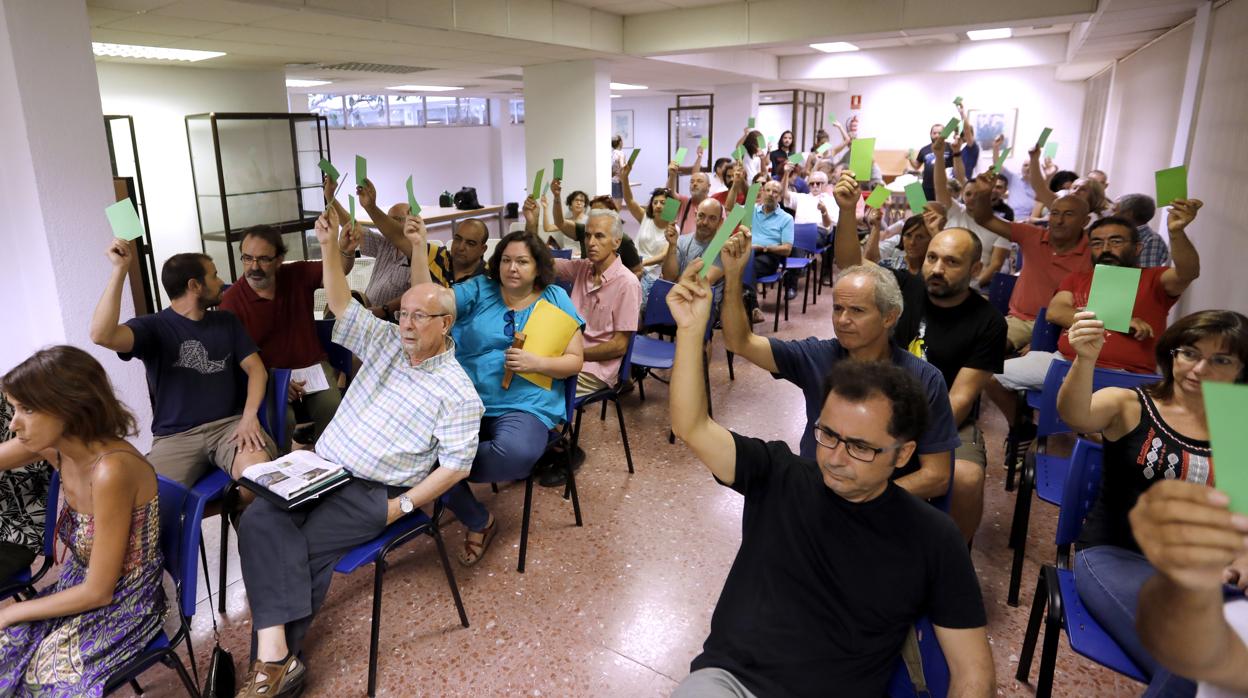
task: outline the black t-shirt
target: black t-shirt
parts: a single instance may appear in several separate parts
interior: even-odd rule
[[[1015,214],[1013,209],[1005,201],[998,201],[993,204],[992,209],[998,216],[1008,221],[1013,222],[1015,219]]]
[[[635,244],[628,235],[624,234],[617,252],[624,266],[631,271],[641,266],[643,260],[639,254]],[[580,244],[582,258],[588,258],[587,242],[585,233],[586,229],[584,223],[576,223],[576,238]]]
[[[927,297],[926,287],[920,275],[904,270],[890,268],[898,282],[903,298],[903,311],[893,330],[893,342],[902,347],[908,347],[919,331],[919,327]]]
[[[239,363],[259,350],[236,315],[227,311],[207,312],[200,321],[189,320],[169,307],[157,313],[133,318],[125,323],[134,333],[134,347],[129,353],[118,353],[123,360],[138,358],[143,361],[154,404],[152,431],[157,436],[176,434],[209,422],[240,414],[246,398],[245,374],[239,368]]]
[[[737,461],[733,489],[745,496],[741,545],[721,592],[702,653],[692,661],[691,671],[714,666],[729,671],[758,696],[882,696],[896,665],[907,631],[922,615],[944,628],[968,629],[987,625],[979,585],[966,546],[951,518],[891,483],[880,497],[865,503],[850,503],[825,486],[816,462],[793,455],[784,442],[765,442],[734,434]]]
[[[924,145],[918,152],[917,159],[922,168],[922,184],[927,200],[932,201],[936,199],[934,187],[935,155],[931,144]],[[952,149],[946,145],[944,161],[947,167],[952,165]]]
[[[947,388],[952,388],[959,370],[964,367],[985,370],[997,375],[1003,371],[1007,326],[1003,316],[992,304],[977,293],[971,292],[961,304],[948,308],[935,305],[925,296],[919,312],[918,330],[913,341],[908,346],[909,351],[936,367],[944,378]]]

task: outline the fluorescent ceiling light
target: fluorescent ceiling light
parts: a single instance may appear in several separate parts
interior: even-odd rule
[[[825,53],[833,53],[855,51],[859,50],[857,46],[848,42],[829,42],[825,43],[819,43],[809,44],[810,47]]]
[[[644,90],[649,88],[643,85],[635,85],[626,83],[610,82],[610,89],[615,90]]]
[[[324,80],[298,79],[288,78],[284,81],[287,87],[313,87],[322,85],[331,84],[332,81]]]
[[[619,98],[622,96],[620,95],[616,95],[612,94],[614,95],[610,95],[610,98],[613,99]]]
[[[1007,27],[1003,28],[980,30],[971,30],[966,32],[969,39],[973,41],[1004,39],[1012,37],[1012,30]]]
[[[452,86],[413,85],[400,85],[398,86],[392,86],[385,88],[390,90],[409,91],[434,92],[439,92],[460,90],[464,87]]]
[[[96,56],[111,57],[195,62],[226,55],[224,52],[205,51],[108,43],[92,42],[93,52]]]

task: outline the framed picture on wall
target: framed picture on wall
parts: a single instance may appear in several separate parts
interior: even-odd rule
[[[612,138],[619,136],[623,139],[623,148],[627,150],[634,147],[634,110],[613,110],[611,113],[611,128]]]
[[[1018,109],[1014,108],[969,109],[966,116],[975,130],[975,139],[981,150],[981,156],[986,153],[991,157],[991,150],[994,139],[999,135],[1003,135],[1005,140],[1002,149],[1014,147]]]

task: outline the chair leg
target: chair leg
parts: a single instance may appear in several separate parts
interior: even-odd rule
[[[783,285],[782,280],[777,283],[777,292],[774,319],[773,328],[773,334],[778,332],[778,328],[781,306],[785,299],[786,295],[782,287]]]
[[[637,380],[637,386],[639,398],[641,402],[645,402],[644,382],[648,369],[647,370],[643,370],[640,376]]]
[[[228,565],[228,542],[230,526],[228,520],[228,514],[223,507],[220,516],[220,551],[218,575],[218,614],[226,614],[226,601],[225,590],[228,583],[227,577]],[[205,579],[207,579],[208,571],[205,567]]]
[[[1020,682],[1024,683],[1028,682],[1034,654],[1046,608],[1048,595],[1043,569],[1038,577],[1031,611],[1025,633],[1015,677]]]
[[[1056,569],[1047,566],[1041,570],[1046,579],[1047,593],[1049,605],[1045,626],[1045,635],[1036,687],[1036,698],[1051,698],[1058,646],[1062,630],[1062,622],[1063,610],[1061,604],[1061,597],[1056,575]]]
[[[572,464],[573,453],[570,449],[565,455],[565,469],[566,477],[565,492],[570,493],[573,505],[575,522],[578,527],[583,526],[583,524],[579,501]]]
[[[812,266],[808,265],[806,269],[803,287],[803,292],[802,313],[805,314],[807,310],[807,299],[809,294]]]
[[[431,525],[430,534],[435,542],[445,575],[453,597],[462,627],[469,627],[468,619],[443,540],[437,527]]]
[[[734,353],[731,351],[726,351],[728,370],[730,381],[735,381],[734,366]]]
[[[606,417],[607,409],[606,399],[601,402],[600,421],[605,421]]]
[[[136,695],[143,695],[144,691],[140,684],[138,683],[137,679],[131,679],[129,684]]]
[[[381,611],[384,573],[387,565],[383,556],[374,563],[375,570],[372,617],[370,636],[369,665],[367,691],[367,695],[371,697],[376,695],[376,687],[379,641],[379,632],[381,620]]]
[[[618,398],[613,400],[618,419],[621,436],[623,442],[629,474],[634,474],[634,467],[624,418]]]
[[[528,538],[532,500],[533,478],[531,474],[526,480],[525,498],[522,519],[522,526],[518,565],[516,570],[520,573],[524,572]]]
[[[497,494],[499,490],[498,489],[498,484],[494,482],[493,481],[490,485],[493,493]]]
[[[188,674],[184,665],[175,652],[170,651],[163,660],[165,664],[172,667],[177,673],[189,695],[195,698],[199,698],[200,694],[197,688]],[[131,686],[136,689],[136,693],[142,694],[142,689],[138,687],[137,680],[131,680]]]
[[[191,638],[191,632],[185,633],[185,640],[191,671],[195,685],[200,685],[197,666],[197,662]],[[184,620],[189,628],[189,618]]]
[[[1028,532],[1032,493],[1034,487],[1035,469],[1034,462],[1024,465],[1024,471],[1020,479],[1018,491],[1016,495],[1015,510],[1009,539],[1014,549],[1007,599],[1008,606],[1017,607],[1019,603],[1019,593]]]

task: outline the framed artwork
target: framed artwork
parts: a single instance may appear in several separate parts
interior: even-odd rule
[[[634,148],[634,110],[613,110],[611,113],[611,137],[620,136],[623,141],[623,148],[626,150]]]
[[[975,140],[980,147],[981,153],[991,153],[992,144],[997,135],[1004,135],[1005,142],[1002,149],[1014,147],[1018,109],[1013,108],[968,109],[967,116],[975,131]]]

